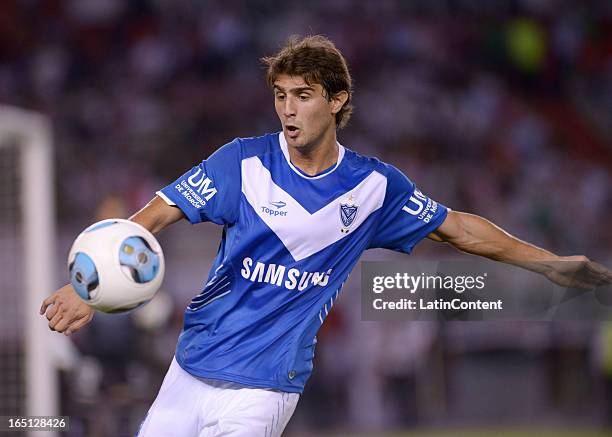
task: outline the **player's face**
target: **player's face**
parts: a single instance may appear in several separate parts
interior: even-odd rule
[[[274,85],[275,108],[282,125],[284,134],[289,146],[305,149],[318,145],[328,137],[332,138],[335,145],[335,138],[333,134],[335,130],[335,114],[340,108],[336,99],[327,99],[323,87],[319,84],[307,84],[301,76],[291,76],[282,74],[275,80]]]

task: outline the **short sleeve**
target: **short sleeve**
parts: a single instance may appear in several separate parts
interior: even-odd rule
[[[387,165],[388,169],[387,176],[387,189],[378,225],[368,248],[384,248],[406,253],[410,253],[415,245],[440,226],[444,221],[448,212],[447,207],[431,199],[416,188],[415,184],[401,172],[393,166]]]
[[[173,182],[156,193],[169,204],[178,206],[192,224],[208,221],[218,224],[233,224],[237,219],[238,215],[241,183],[240,178],[240,141],[236,139],[214,152],[210,157],[188,171]]]

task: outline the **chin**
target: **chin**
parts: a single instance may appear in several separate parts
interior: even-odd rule
[[[306,147],[306,145],[304,141],[300,138],[293,139],[291,138],[286,138],[287,143],[288,145],[297,149],[301,149]]]

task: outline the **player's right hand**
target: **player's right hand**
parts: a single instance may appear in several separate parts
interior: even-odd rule
[[[550,280],[561,286],[570,287],[586,290],[592,290],[600,286],[606,286],[612,284],[612,271],[602,265],[588,259],[586,256],[579,255],[577,256],[566,256],[558,257],[558,261],[552,263],[551,269],[543,274]]]
[[[51,330],[69,335],[78,330],[91,321],[95,312],[92,308],[83,301],[76,293],[72,285],[68,284],[58,290],[42,302],[40,310],[40,314],[45,316],[49,321],[48,325]]]

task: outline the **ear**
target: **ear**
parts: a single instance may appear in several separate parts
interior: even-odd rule
[[[340,91],[330,98],[331,111],[334,115],[338,113],[347,101],[349,96],[347,91]]]

